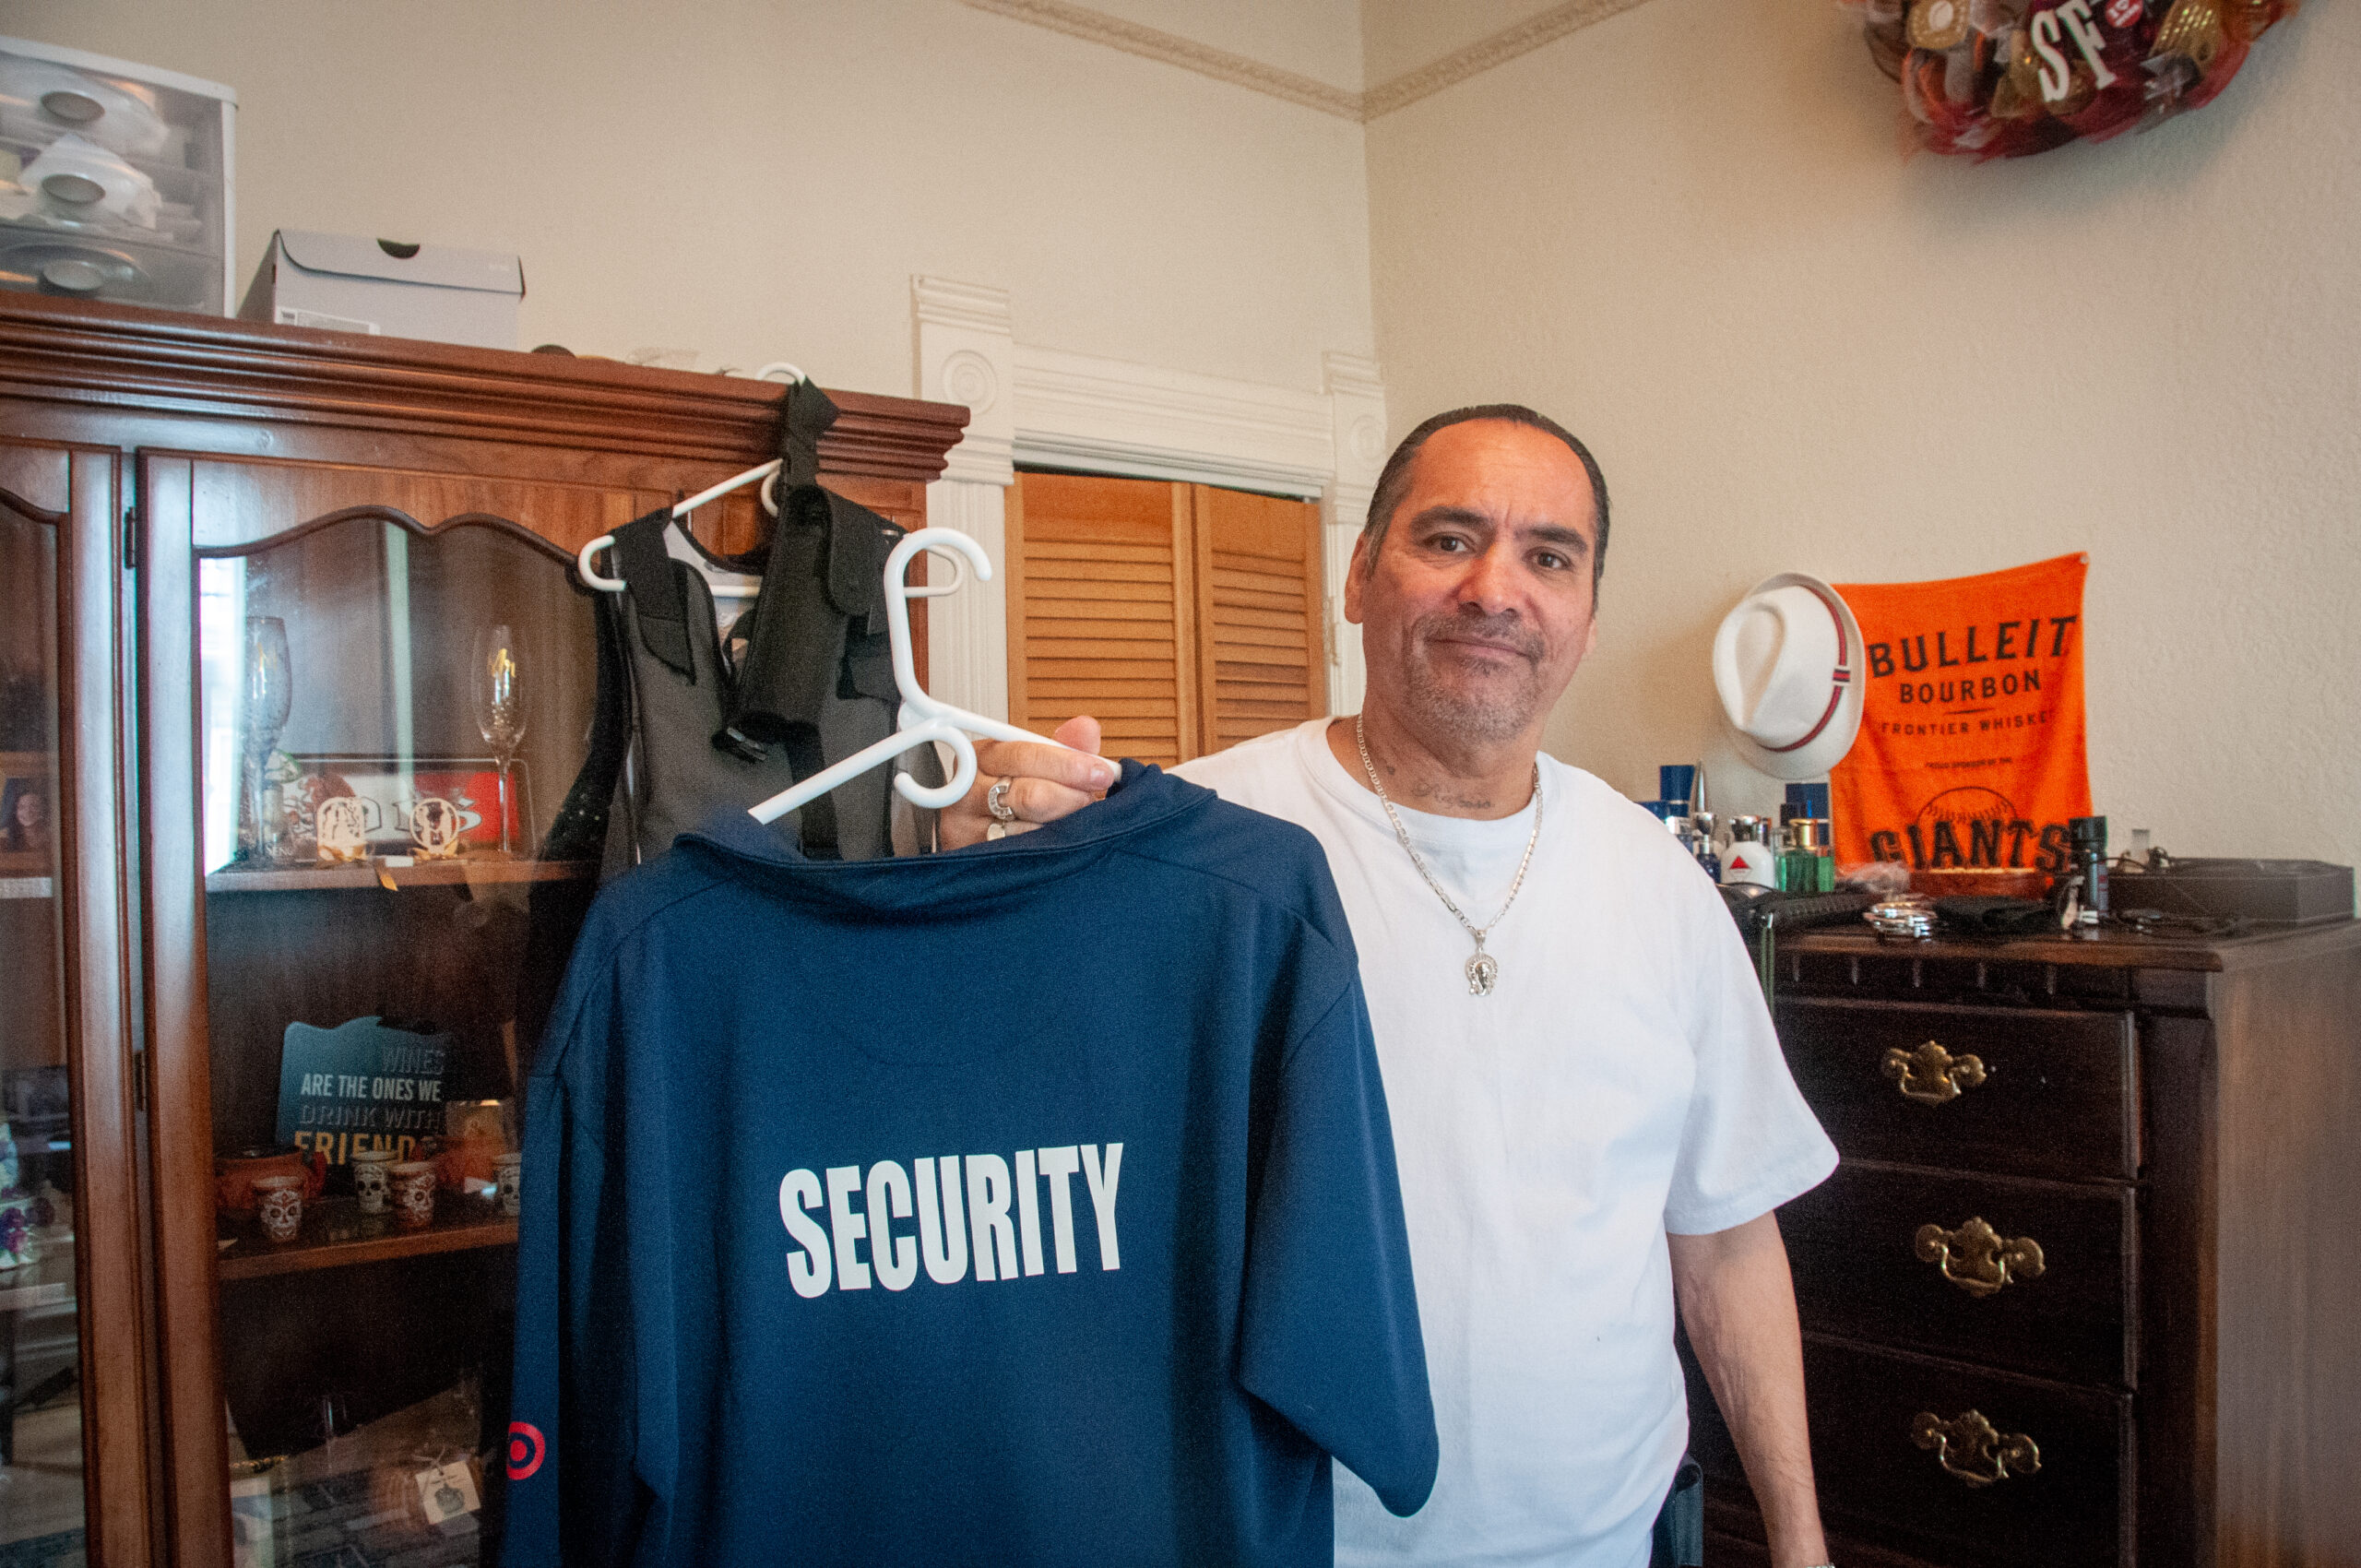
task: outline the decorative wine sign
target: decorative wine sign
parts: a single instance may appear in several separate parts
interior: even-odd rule
[[[388,1149],[407,1158],[420,1139],[445,1131],[444,1077],[450,1052],[450,1037],[394,1028],[368,1016],[328,1029],[291,1022],[284,1037],[277,1133],[279,1144],[324,1151],[332,1164],[345,1163],[356,1149]]]
[[[1898,82],[1916,141],[1935,152],[1983,159],[2036,154],[2078,139],[2100,141],[2207,104],[2229,83],[2261,33],[2296,10],[2296,0],[1846,0],[1861,9],[1869,51],[1880,68]]]

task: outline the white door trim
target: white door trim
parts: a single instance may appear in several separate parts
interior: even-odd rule
[[[1310,392],[1016,344],[1006,291],[918,277],[913,281],[919,396],[969,405],[972,423],[940,481],[929,487],[929,518],[976,535],[1000,573],[1005,566],[1005,493],[1017,464],[1204,483],[1319,500],[1323,504],[1330,710],[1349,712],[1359,701],[1361,674],[1358,631],[1341,624],[1342,574],[1386,452],[1384,387],[1373,361],[1335,352],[1323,355],[1322,391]],[[1003,594],[963,592],[931,602],[929,627],[932,684],[946,700],[1005,718],[1008,624]]]
[[[1311,499],[1320,497],[1333,474],[1332,417],[1328,397],[1068,352],[1016,346],[1015,457],[1027,465],[1206,483]]]

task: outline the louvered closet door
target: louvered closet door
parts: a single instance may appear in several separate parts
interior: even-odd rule
[[[1325,712],[1319,517],[1316,505],[1204,486],[1097,477],[1022,473],[1009,502],[1010,687],[1013,721],[1044,732],[1080,712],[1101,719],[1107,753],[1169,765]]]
[[[1213,752],[1326,712],[1319,512],[1317,505],[1195,485],[1194,495],[1201,752]]]
[[[1105,753],[1168,766],[1197,754],[1197,705],[1193,534],[1191,486],[1157,481],[1026,472],[1009,493],[1010,701],[1013,722],[1046,733],[1075,714],[1089,713],[1102,720]]]

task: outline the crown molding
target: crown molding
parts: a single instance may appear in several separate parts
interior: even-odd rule
[[[1362,95],[1362,120],[1375,120],[1536,49],[1643,4],[1646,0],[1571,0],[1370,89]]]
[[[1343,89],[1239,54],[1062,0],[961,0],[969,6],[1185,69],[1358,123],[1375,120],[1574,32],[1644,4],[1646,0],[1571,0],[1364,92]]]
[[[962,0],[970,6],[1182,68],[1352,121],[1362,119],[1360,94],[1226,51],[1062,0]]]

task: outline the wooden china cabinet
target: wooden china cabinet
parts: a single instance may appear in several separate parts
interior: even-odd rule
[[[419,1567],[485,1562],[498,1527],[515,1230],[495,1187],[542,1013],[596,880],[592,854],[551,834],[585,749],[595,694],[595,609],[571,562],[587,539],[775,455],[777,385],[578,360],[291,329],[5,293],[0,302],[0,928],[10,959],[0,1017],[0,1562],[279,1568],[301,1562]],[[967,417],[962,408],[832,392],[843,413],[821,447],[830,486],[911,527]],[[432,1176],[426,1223],[363,1204],[348,1155],[378,1145]],[[700,513],[699,538],[735,552],[765,527],[750,490]],[[302,1210],[291,1240],[272,1240],[262,1209],[284,1219],[291,1194]]]

